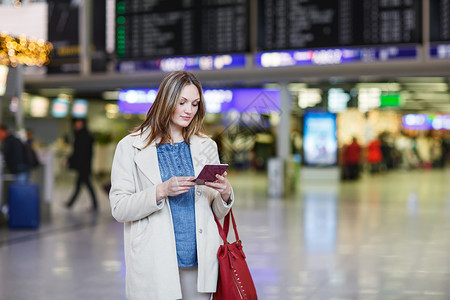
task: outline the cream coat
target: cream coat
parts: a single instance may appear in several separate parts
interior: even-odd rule
[[[113,216],[117,221],[124,223],[124,240],[126,271],[126,297],[135,300],[153,300],[182,299],[172,218],[168,198],[164,199],[157,204],[156,199],[156,185],[162,182],[159,170],[156,147],[155,143],[145,148],[147,133],[141,135],[129,135],[120,141],[117,146],[112,167],[111,180],[110,202]],[[195,211],[197,242],[198,270],[197,291],[211,293],[216,291],[218,272],[217,249],[222,242],[215,223],[212,210],[220,220],[227,214],[233,203],[233,193],[229,206],[224,202],[218,192],[205,186],[196,185],[195,190]],[[196,177],[205,163],[219,163],[216,143],[209,138],[194,136],[190,138],[190,147]]]

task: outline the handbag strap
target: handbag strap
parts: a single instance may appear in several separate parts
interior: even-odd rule
[[[224,226],[221,225],[220,222],[217,217],[213,211],[214,218],[218,228],[219,233],[221,237],[224,242],[224,244],[228,244],[227,238],[229,229],[229,225],[230,217],[231,215],[231,218],[235,235],[237,241],[240,241],[234,216],[231,207],[230,210],[228,214],[224,217]]]

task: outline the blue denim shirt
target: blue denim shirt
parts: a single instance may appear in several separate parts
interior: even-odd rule
[[[169,200],[175,235],[178,264],[179,267],[192,267],[198,265],[197,258],[195,212],[195,200],[194,187],[187,192],[176,196],[169,196]],[[173,145],[169,143],[158,145],[157,150],[159,167],[162,181],[164,182],[174,176],[194,176],[194,169],[189,145],[185,142],[180,142]]]

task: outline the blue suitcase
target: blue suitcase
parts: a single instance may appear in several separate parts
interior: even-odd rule
[[[39,225],[40,208],[39,199],[39,186],[36,184],[10,184],[8,188],[9,224],[9,228],[37,228]]]

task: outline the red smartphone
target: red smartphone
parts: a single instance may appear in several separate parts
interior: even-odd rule
[[[221,175],[225,172],[228,167],[228,164],[206,164],[203,168],[202,170],[194,181],[198,184],[202,185],[206,182],[211,182],[217,180],[216,176],[217,174]]]

